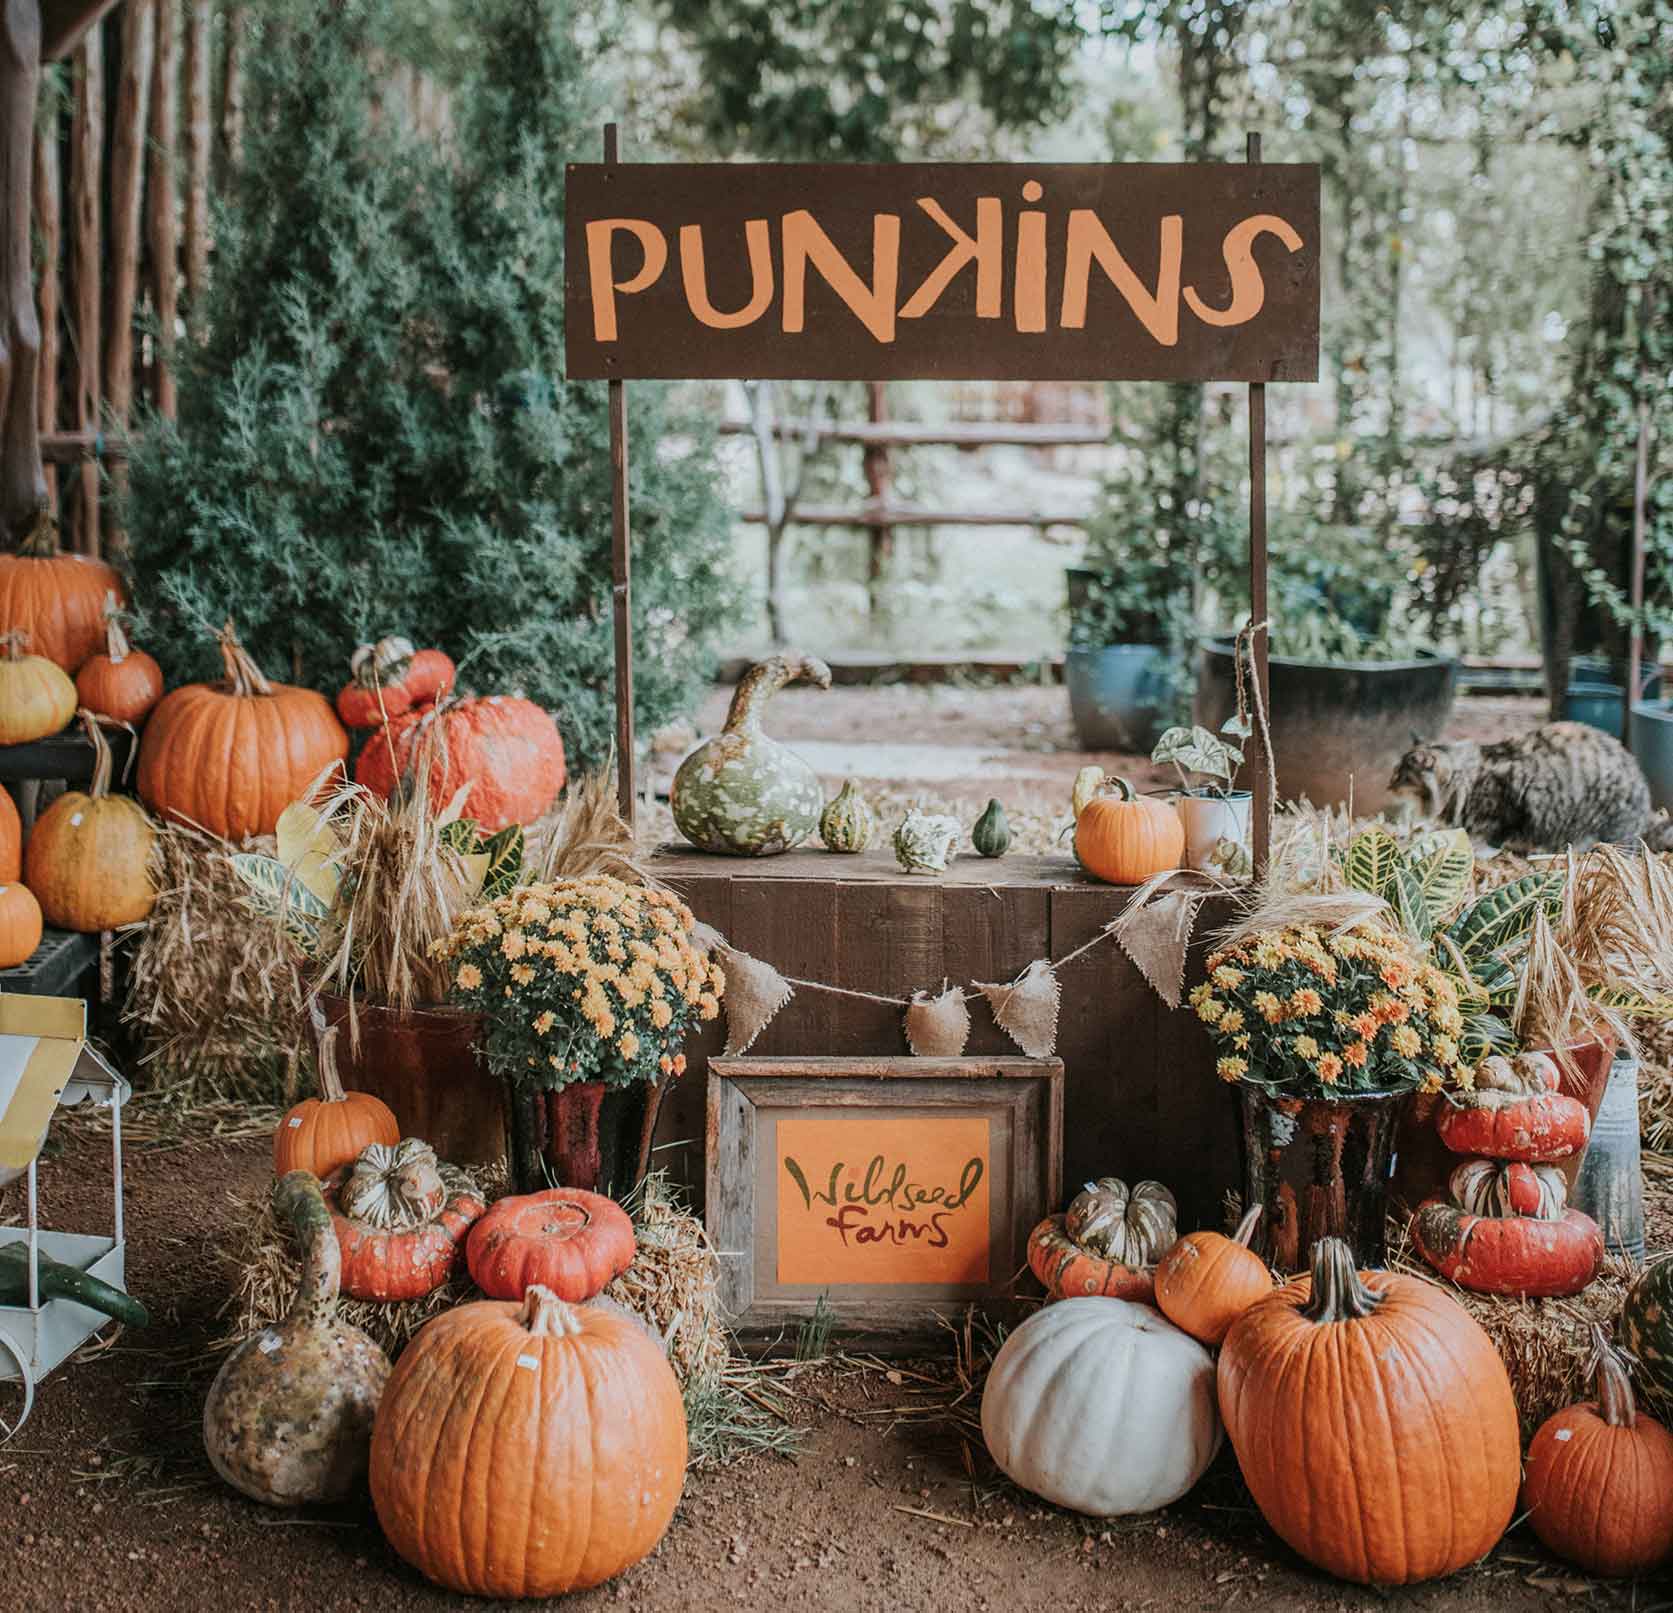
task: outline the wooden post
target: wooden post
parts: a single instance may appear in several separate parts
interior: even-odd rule
[[[100,430],[101,272],[101,184],[104,92],[101,30],[96,26],[89,29],[82,43],[76,81],[71,150],[71,209],[74,245],[73,263],[76,316],[76,430],[96,436]],[[77,546],[83,554],[99,554],[99,468],[96,456],[90,456],[81,467],[80,525]]]
[[[1641,374],[1632,520],[1630,590],[1631,623],[1625,683],[1622,739],[1630,751],[1633,741],[1633,709],[1640,696],[1641,662],[1643,651],[1643,610],[1647,517],[1650,411],[1648,392]],[[1651,286],[1646,282],[1643,291],[1641,316],[1645,332],[1649,329],[1652,313]]]
[[[38,305],[40,328],[40,365],[38,377],[38,420],[41,433],[55,432],[58,422],[58,371],[59,329],[62,271],[62,188],[58,121],[55,117],[48,126],[38,129],[34,152],[34,210],[39,249],[38,274]],[[57,508],[58,473],[54,466],[43,466],[50,501]]]
[[[618,793],[619,811],[631,834],[636,829],[635,762],[631,601],[631,548],[628,429],[624,381],[614,378],[607,383],[611,453],[613,526],[612,543],[612,595],[613,605]],[[610,166],[619,162],[617,125],[613,122],[604,125],[604,162]]]
[[[867,591],[868,613],[875,620],[879,612],[885,575],[893,550],[893,530],[883,512],[891,494],[892,468],[890,448],[886,442],[871,442],[863,450],[863,468],[867,486],[867,505],[872,517],[868,524]],[[888,420],[887,384],[875,381],[868,383],[868,419],[874,425]]]
[[[210,113],[210,0],[186,0],[185,53],[186,102],[185,136],[186,160],[184,219],[184,252],[188,318],[195,328],[202,317],[202,302],[207,280],[209,171],[211,134]]]
[[[144,165],[154,48],[154,16],[156,0],[129,0],[122,17],[122,59],[116,102],[110,164],[109,313],[106,336],[104,393],[106,406],[117,421],[126,425],[133,395],[134,317],[138,288]]]
[[[175,385],[168,353],[174,339],[178,310],[178,235],[173,147],[177,136],[179,51],[178,0],[158,0],[156,19],[155,66],[152,90],[150,172],[146,195],[148,240],[153,280],[153,304],[160,335],[154,370],[154,403],[163,415],[172,419],[176,411]]]
[[[243,6],[231,5],[223,13],[224,41],[219,122],[219,148],[222,174],[226,173],[237,160],[243,125],[243,99],[242,64],[245,15]]]
[[[1264,875],[1270,857],[1274,807],[1274,769],[1262,721],[1270,722],[1268,558],[1266,510],[1266,406],[1264,381],[1249,383],[1250,540],[1249,561],[1251,612],[1250,648],[1257,691],[1257,731],[1251,738],[1249,752],[1253,765],[1253,836],[1252,857],[1256,878]],[[1261,162],[1261,134],[1251,131],[1246,138],[1246,160],[1253,165]]]

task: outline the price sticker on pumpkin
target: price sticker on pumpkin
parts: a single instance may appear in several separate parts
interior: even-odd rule
[[[291,1117],[288,1122],[289,1129],[298,1129],[302,1124],[302,1118],[299,1114]]]
[[[517,1367],[529,1370],[537,1370],[540,1364],[538,1356],[531,1354],[520,1354],[516,1359]]]
[[[261,1337],[258,1347],[262,1353],[271,1355],[280,1349],[282,1342],[281,1336],[275,1332],[269,1331]]]

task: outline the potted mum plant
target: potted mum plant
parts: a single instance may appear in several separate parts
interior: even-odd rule
[[[1316,1240],[1334,1235],[1348,1240],[1360,1265],[1381,1263],[1385,1207],[1398,1119],[1408,1093],[1438,1090],[1459,1079],[1459,1038],[1465,1026],[1453,984],[1412,939],[1373,916],[1360,898],[1358,922],[1341,923],[1356,904],[1335,902],[1336,914],[1326,915],[1320,899],[1298,898],[1287,921],[1275,907],[1253,913],[1208,960],[1208,978],[1193,990],[1189,1001],[1218,1046],[1217,1074],[1239,1088],[1244,1130],[1247,1207],[1262,1206],[1261,1231],[1271,1262],[1288,1272],[1301,1270]]]
[[[454,1001],[482,1015],[480,1050],[505,1089],[514,1190],[531,1193],[554,1183],[624,1197],[641,1181],[665,1083],[685,1070],[681,1042],[693,1023],[717,1016],[725,976],[693,942],[694,916],[674,894],[604,875],[523,886],[464,914],[450,934],[432,948],[432,958],[448,971]]]

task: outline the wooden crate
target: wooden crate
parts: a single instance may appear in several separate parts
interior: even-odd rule
[[[759,860],[727,859],[666,846],[653,859],[651,869],[733,945],[796,978],[902,997],[917,989],[1012,979],[1035,957],[1064,957],[1124,910],[1132,891],[1090,881],[1069,856],[959,858],[943,878],[905,875],[886,851],[846,857],[811,849]],[[1063,1181],[1067,1192],[1097,1174],[1160,1179],[1178,1194],[1183,1226],[1220,1225],[1222,1194],[1243,1181],[1235,1095],[1215,1078],[1208,1036],[1188,1010],[1170,1011],[1111,940],[1064,967],[1057,1053],[1065,1065]],[[799,991],[749,1051],[756,1055],[853,1056],[907,1054],[899,1008],[825,992]],[[706,1064],[724,1045],[723,1021],[686,1043],[691,1066],[663,1106],[654,1161],[702,1196]],[[1018,1050],[994,1024],[985,1003],[975,1002],[967,1054],[1014,1055]],[[1227,921],[1229,904],[1216,897],[1201,910],[1199,936]],[[1200,978],[1202,946],[1197,945],[1187,979]]]

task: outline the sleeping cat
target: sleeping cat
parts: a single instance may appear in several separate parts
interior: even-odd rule
[[[1489,745],[1466,741],[1420,745],[1401,758],[1389,786],[1393,796],[1414,801],[1421,816],[1448,827],[1462,826],[1476,842],[1526,852],[1583,849],[1599,842],[1631,842],[1644,837],[1654,850],[1673,849],[1673,828],[1664,814],[1652,814],[1649,787],[1638,763],[1620,742],[1586,723],[1550,723],[1515,738]]]

